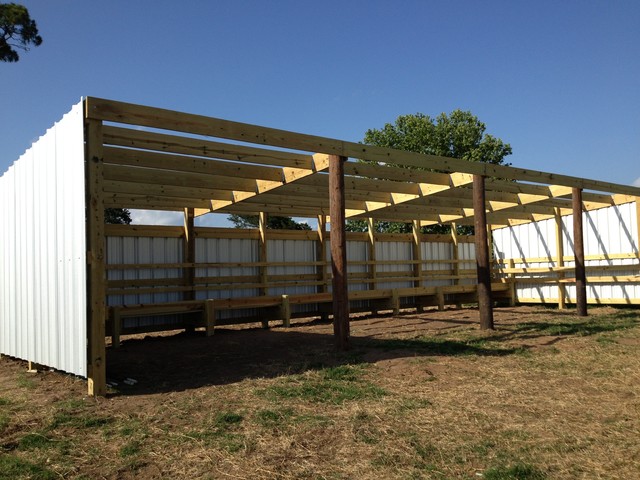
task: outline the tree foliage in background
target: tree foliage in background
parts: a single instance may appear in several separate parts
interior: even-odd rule
[[[17,49],[25,51],[29,50],[30,45],[39,46],[42,42],[42,38],[38,33],[38,29],[35,21],[31,19],[28,11],[26,7],[13,3],[0,4],[0,61],[9,62],[16,62],[20,59]]]
[[[463,159],[469,161],[505,165],[504,158],[512,153],[512,147],[500,139],[485,133],[486,125],[470,112],[457,109],[450,114],[442,113],[435,118],[421,113],[399,116],[394,124],[386,123],[382,129],[369,129],[365,135],[362,143],[418,153]],[[411,223],[382,221],[376,223],[376,232],[406,233],[411,231]],[[350,220],[347,225],[348,231],[367,231],[366,220]],[[422,228],[424,233],[450,233],[449,225],[434,225]],[[473,232],[473,227],[458,227],[458,233],[469,234]],[[416,168],[424,170],[431,170],[426,164],[424,168],[404,166],[402,168]]]
[[[115,208],[107,208],[104,213],[105,215],[105,224],[124,224],[129,225],[132,221],[129,209]]]
[[[305,230],[311,230],[311,228],[308,224],[295,221],[291,217],[275,216],[271,216],[267,215],[267,229]],[[226,218],[234,224],[235,228],[259,228],[259,215],[247,215],[231,214]]]

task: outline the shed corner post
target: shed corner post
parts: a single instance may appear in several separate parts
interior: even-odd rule
[[[494,329],[493,311],[491,285],[491,266],[490,262],[487,229],[485,197],[485,179],[483,175],[474,174],[473,179],[473,199],[475,240],[477,272],[477,283],[478,303],[480,318],[480,329]]]
[[[105,338],[106,292],[105,247],[105,226],[103,184],[103,128],[102,121],[90,118],[88,114],[85,119],[85,167],[86,185],[85,189],[86,201],[87,275],[87,365],[88,395],[93,396],[106,396],[106,351]]]
[[[338,350],[347,350],[349,346],[349,308],[347,274],[345,210],[344,164],[348,158],[342,156],[330,155],[329,174],[329,191],[331,227],[330,236],[330,242],[332,262],[333,314],[334,333]]]
[[[585,267],[584,249],[583,216],[582,189],[573,186],[572,191],[573,222],[574,244],[575,269],[576,287],[576,310],[578,316],[587,316],[586,272]]]

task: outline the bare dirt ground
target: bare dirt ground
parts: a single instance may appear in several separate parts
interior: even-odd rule
[[[86,381],[58,372],[26,373],[26,363],[4,357],[0,361],[0,478],[327,478],[486,478],[490,479],[597,478],[640,478],[640,310],[605,308],[591,309],[589,319],[541,307],[496,308],[496,331],[484,333],[477,328],[477,309],[455,309],[353,319],[351,326],[351,350],[343,354],[335,351],[331,325],[310,320],[295,322],[291,328],[228,327],[218,329],[213,337],[175,332],[152,336],[125,337],[120,350],[108,349],[108,379],[117,383],[106,398],[86,398]],[[126,377],[138,381],[134,386],[123,383]]]

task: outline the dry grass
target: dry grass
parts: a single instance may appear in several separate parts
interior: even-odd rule
[[[476,311],[461,310],[358,320],[352,324],[353,350],[347,355],[335,355],[329,341],[330,325],[298,325],[288,330],[228,332],[209,339],[173,337],[165,342],[180,342],[201,362],[198,369],[217,368],[214,376],[194,385],[193,379],[175,380],[159,388],[147,384],[137,370],[138,386],[124,387],[107,399],[83,399],[84,381],[51,371],[28,377],[21,363],[4,358],[0,361],[0,478],[136,478],[429,479],[506,479],[637,478],[640,471],[640,312],[633,310],[596,309],[587,320],[543,308],[497,309],[497,331],[481,333],[473,323]],[[252,353],[245,364],[230,354],[242,348]],[[131,343],[129,355],[140,355],[137,344]],[[309,343],[300,344],[303,335],[309,335]]]

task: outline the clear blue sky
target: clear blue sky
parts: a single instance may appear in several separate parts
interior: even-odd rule
[[[488,132],[512,144],[514,154],[507,159],[516,166],[629,184],[640,180],[640,0],[615,1],[347,1],[241,1],[123,1],[22,0],[36,20],[44,43],[28,52],[15,64],[1,63],[0,164],[1,173],[83,95],[98,96],[355,141],[361,140],[366,130],[394,121],[398,115],[419,112],[434,116],[458,108],[471,111],[487,124]]]

